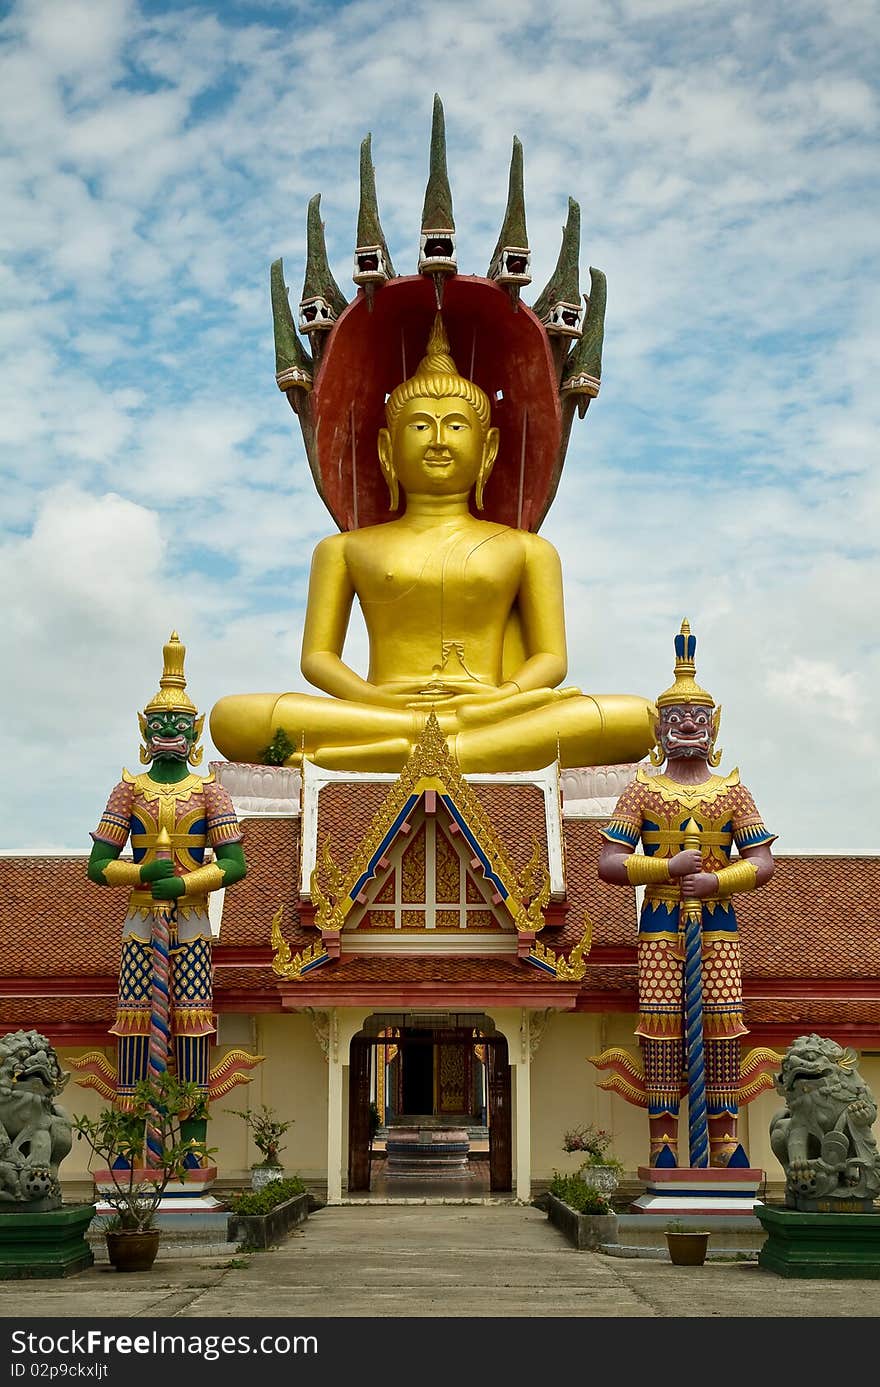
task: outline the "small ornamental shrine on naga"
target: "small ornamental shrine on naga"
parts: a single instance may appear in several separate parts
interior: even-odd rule
[[[397,274],[380,223],[369,138],[364,140],[351,302],[330,272],[317,196],[309,204],[306,278],[295,320],[280,260],[270,268],[278,385],[297,418],[311,475],[334,524],[312,557],[300,663],[315,692],[247,692],[247,669],[233,669],[212,708],[186,683],[184,622],[155,653],[138,646],[145,693],[118,784],[95,787],[95,820],[83,826],[84,856],[0,858],[0,1030],[39,1029],[75,1076],[66,1103],[77,1112],[130,1103],[137,1084],[166,1067],[202,1091],[213,1164],[192,1179],[240,1185],[259,1156],[238,1113],[267,1104],[288,1127],[280,1160],[333,1202],[369,1191],[406,1195],[413,1176],[528,1199],[578,1159],[562,1150],[566,1131],[600,1127],[633,1182],[702,1171],[704,1180],[783,1178],[767,1139],[781,1054],[796,1036],[814,1031],[861,1052],[862,1073],[877,1086],[880,944],[874,919],[880,859],[785,855],[785,824],[766,824],[748,785],[749,746],[721,763],[720,706],[738,692],[701,687],[696,635],[681,611],[670,630],[645,629],[642,688],[589,692],[568,685],[562,565],[540,529],[559,485],[570,435],[599,393],[607,284],[595,267],[581,292],[579,207],[571,200],[558,262],[547,286],[532,298],[521,145],[514,139],[507,209],[486,277],[459,275],[442,108],[436,98],[416,274]],[[356,671],[342,659],[353,604],[367,626],[369,668]],[[199,769],[205,716],[222,759]],[[613,645],[596,650],[590,665],[613,682]],[[65,1176],[86,1179],[85,1154],[73,1151]]]

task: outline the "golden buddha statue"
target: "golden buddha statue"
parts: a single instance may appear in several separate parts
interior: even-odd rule
[[[534,532],[479,518],[470,511],[471,496],[478,513],[500,444],[487,393],[458,373],[438,312],[421,365],[390,393],[378,439],[379,461],[396,518],[329,536],[318,544],[312,560],[301,660],[302,674],[330,698],[295,692],[229,696],[216,703],[209,722],[215,746],[232,761],[259,762],[281,728],[296,749],[292,763],[304,756],[330,769],[397,772],[404,766],[432,709],[464,772],[535,769],[558,760],[566,768],[636,761],[653,745],[653,706],[640,696],[592,696],[561,685],[567,670],[561,567],[555,547]],[[369,671],[365,679],[342,661],[342,653],[354,598],[363,610],[369,641]]]

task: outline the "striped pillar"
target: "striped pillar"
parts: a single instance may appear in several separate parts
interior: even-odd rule
[[[169,901],[154,911],[152,926],[152,974],[151,1007],[147,1076],[152,1087],[167,1070],[170,1044],[170,940],[171,926],[176,918],[176,901]],[[162,1135],[156,1109],[152,1108],[146,1119],[146,1164],[151,1167],[161,1166],[163,1155]],[[171,842],[166,829],[162,827],[157,838],[155,855],[157,860],[172,860]]]
[[[173,902],[168,902],[168,908],[157,911],[153,916],[152,937],[152,981],[150,1026],[147,1075],[151,1084],[155,1084],[167,1070],[170,1038],[170,927],[176,908]],[[161,1165],[163,1150],[161,1130],[157,1123],[155,1111],[151,1110],[146,1122],[146,1165],[155,1167]]]
[[[689,1161],[691,1169],[709,1167],[709,1152],[703,1023],[702,974],[702,906],[700,900],[683,898],[681,906],[682,923],[685,936],[684,988],[685,1027],[685,1051],[688,1079]],[[699,827],[691,818],[685,826],[683,848],[700,849]]]

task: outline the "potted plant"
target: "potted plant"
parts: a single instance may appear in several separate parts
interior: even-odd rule
[[[258,1190],[264,1187],[269,1181],[283,1179],[284,1173],[279,1157],[281,1149],[281,1139],[293,1124],[293,1120],[283,1121],[279,1120],[274,1109],[263,1103],[258,1110],[231,1110],[233,1114],[243,1119],[257,1148],[261,1152],[263,1159],[251,1167],[253,1189]]]
[[[143,1081],[136,1086],[130,1107],[125,1112],[114,1106],[104,1107],[96,1117],[76,1116],[72,1122],[73,1131],[90,1146],[93,1157],[101,1161],[100,1195],[113,1210],[104,1227],[109,1260],[117,1271],[149,1270],[157,1255],[160,1236],[156,1212],[170,1182],[185,1180],[190,1169],[208,1158],[212,1151],[202,1142],[182,1137],[182,1122],[203,1110],[204,1098],[197,1085],[180,1083],[167,1072],[155,1080]],[[162,1151],[155,1163],[147,1163],[146,1135],[148,1122]]]
[[[610,1134],[604,1129],[597,1128],[592,1124],[583,1124],[565,1132],[563,1138],[563,1150],[583,1155],[578,1172],[586,1182],[606,1194],[613,1193],[619,1182],[619,1177],[624,1168],[622,1163],[612,1155],[610,1149],[611,1141]]]
[[[709,1235],[709,1231],[688,1228],[681,1220],[672,1220],[666,1224],[665,1233],[670,1259],[673,1264],[681,1266],[702,1266],[706,1258]]]

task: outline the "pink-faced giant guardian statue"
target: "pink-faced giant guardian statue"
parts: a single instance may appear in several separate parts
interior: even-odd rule
[[[748,1164],[737,1138],[737,1118],[742,1079],[739,1041],[744,1034],[739,938],[732,896],[765,885],[775,870],[770,848],[774,840],[736,769],[726,775],[714,774],[721,755],[715,748],[721,709],[695,679],[695,639],[686,620],[675,640],[675,683],[657,698],[656,746],[650,757],[657,771],[642,765],[618,802],[606,829],[598,869],[601,880],[622,886],[645,886],[637,943],[639,1016],[636,1030],[642,1054],[643,1075],[615,1076],[604,1085],[648,1106],[651,1166]],[[678,1128],[680,1098],[685,1084],[689,1100],[689,1161],[679,1161]],[[619,1052],[609,1052],[593,1061],[601,1068],[618,1068]],[[734,844],[740,855],[731,861]]]

